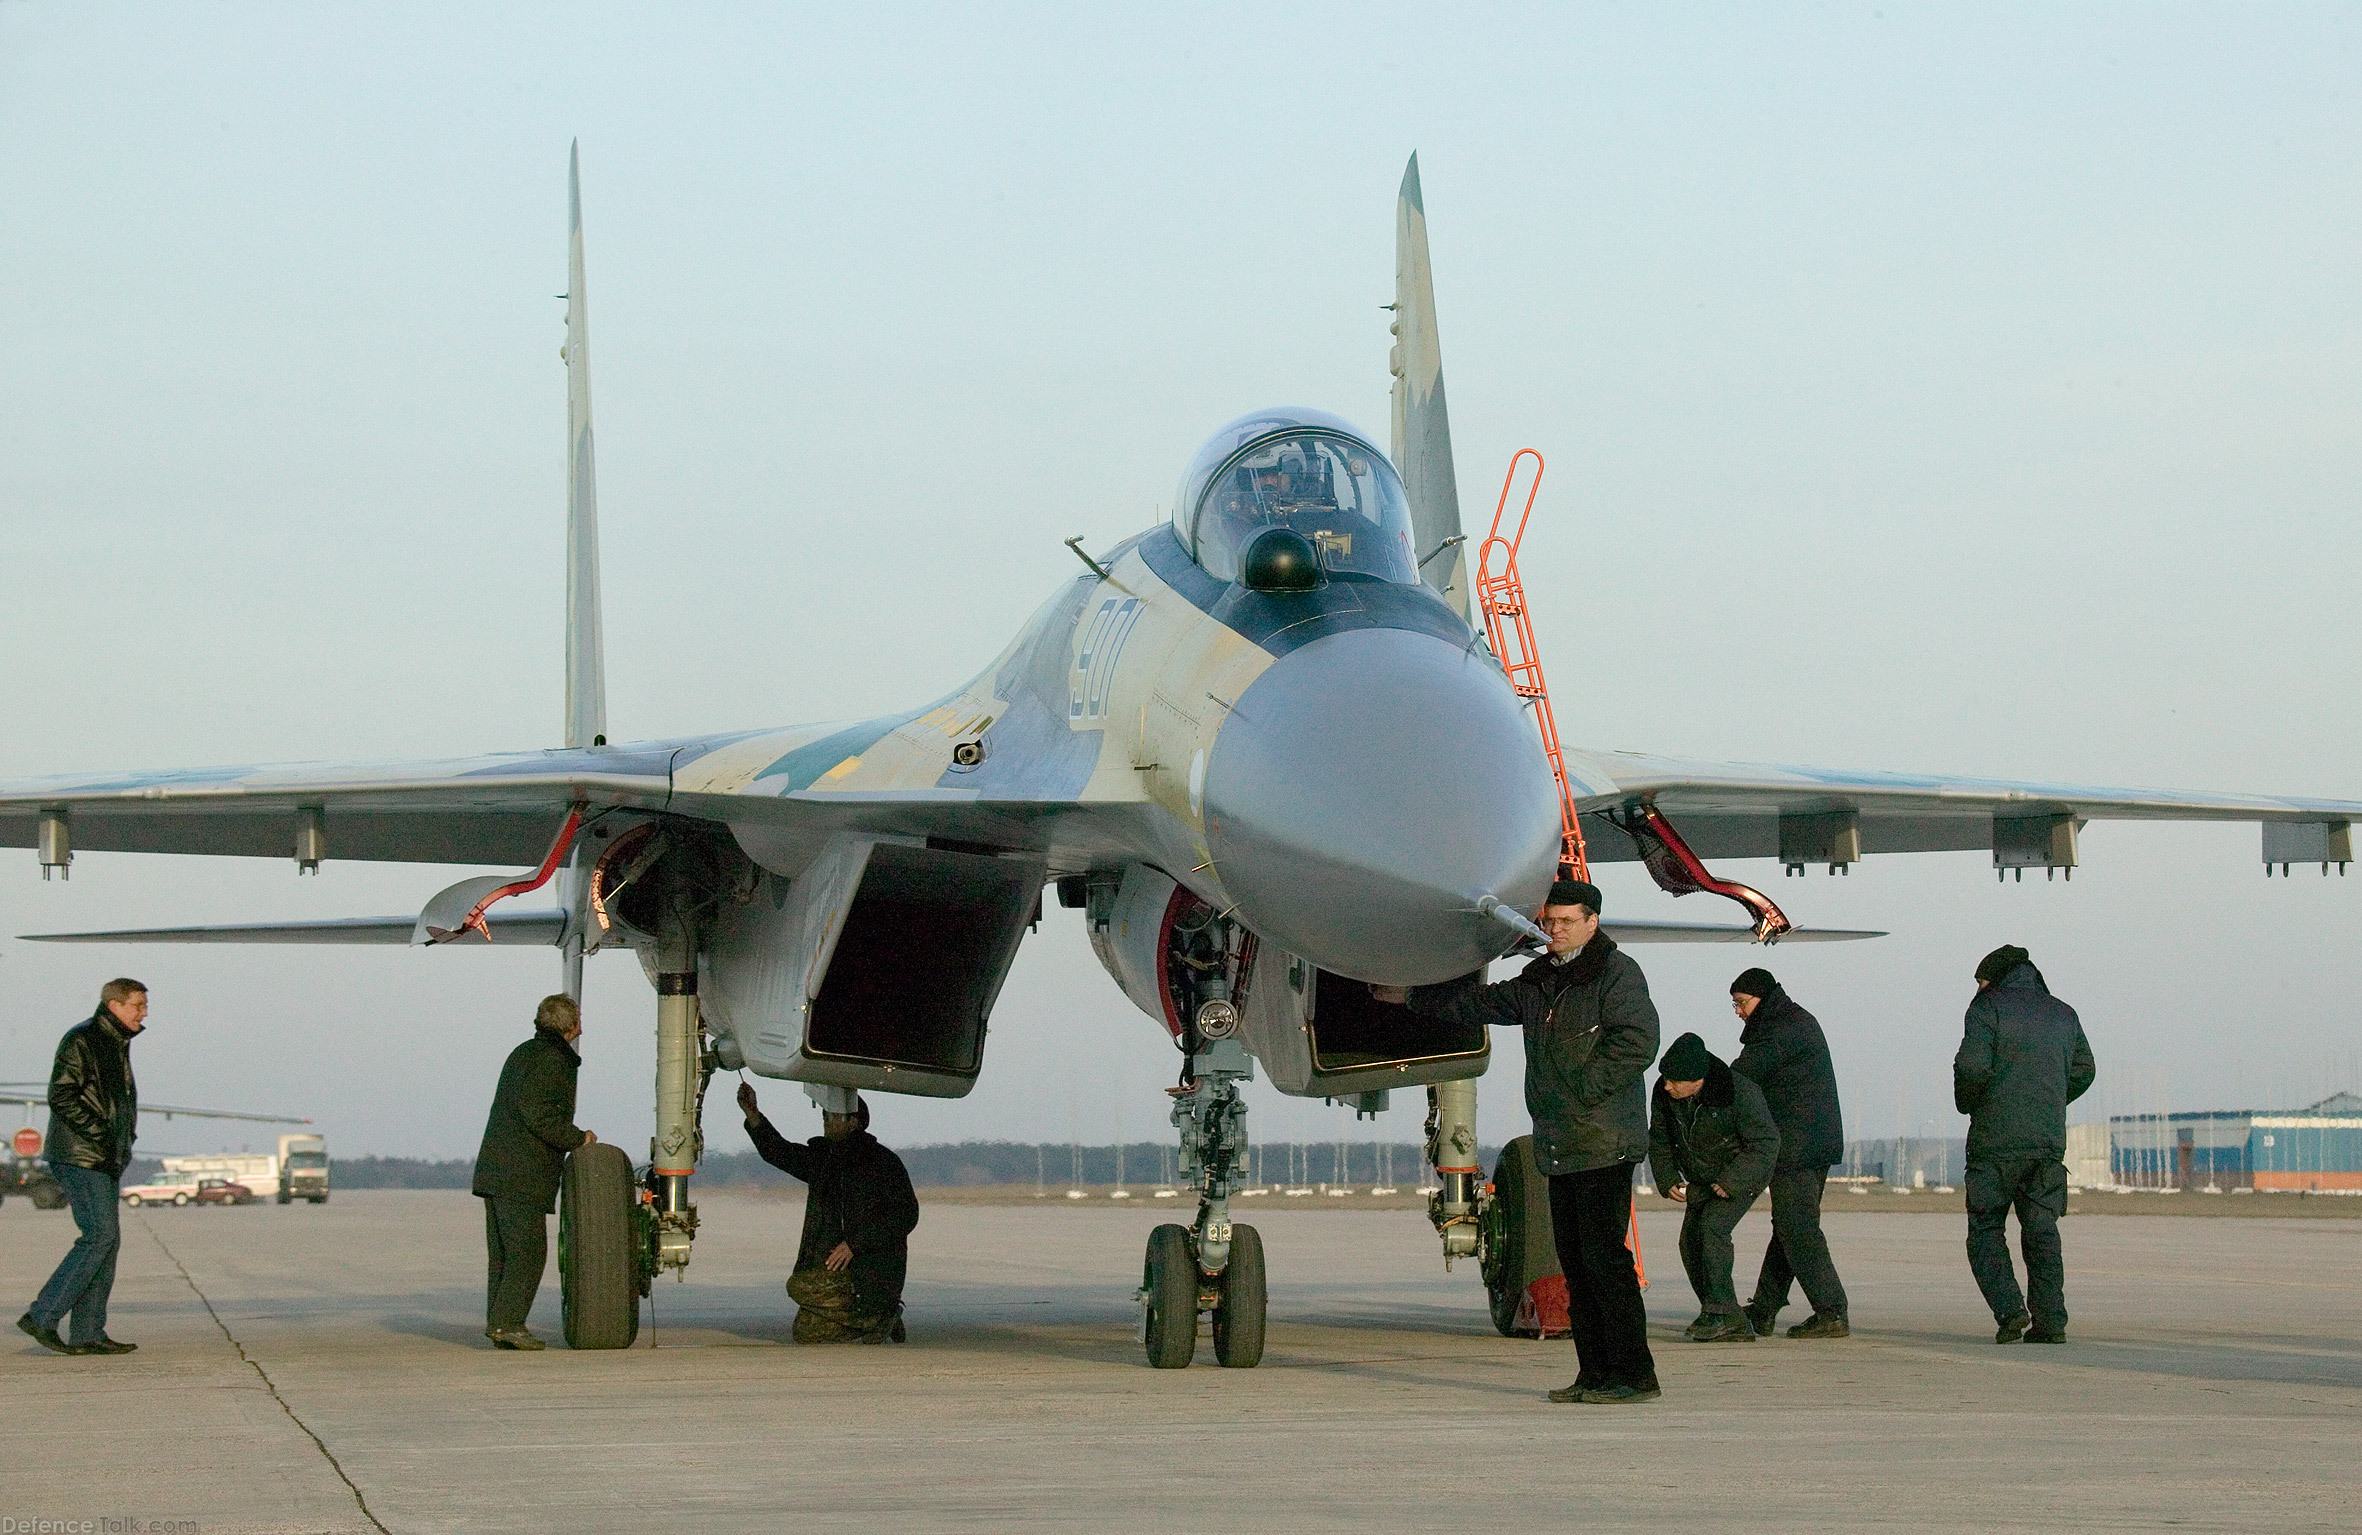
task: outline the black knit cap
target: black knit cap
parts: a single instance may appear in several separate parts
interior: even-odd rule
[[[1702,1080],[1707,1076],[1712,1057],[1702,1037],[1693,1032],[1680,1035],[1667,1050],[1659,1063],[1660,1074],[1665,1081],[1686,1082]]]
[[[1731,984],[1729,989],[1732,995],[1746,995],[1760,999],[1775,995],[1779,990],[1779,983],[1768,971],[1760,967],[1751,967],[1740,974]]]
[[[2030,954],[2025,948],[2012,945],[2006,945],[1989,952],[1978,965],[1975,972],[1975,979],[1981,983],[1998,984],[2018,966],[2030,962]]]
[[[1601,894],[1596,886],[1586,881],[1562,879],[1553,882],[1544,904],[1551,906],[1580,904],[1586,907],[1596,916],[1603,910]]]

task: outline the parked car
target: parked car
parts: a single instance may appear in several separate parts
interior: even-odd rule
[[[209,1178],[200,1181],[193,1197],[196,1204],[236,1205],[257,1202],[259,1196],[247,1185],[229,1180]]]
[[[123,1202],[130,1206],[165,1204],[187,1206],[196,1200],[200,1180],[195,1173],[164,1173],[151,1182],[124,1188],[121,1194]]]

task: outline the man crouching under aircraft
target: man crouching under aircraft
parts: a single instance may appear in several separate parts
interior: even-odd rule
[[[809,1185],[799,1253],[785,1289],[799,1307],[792,1330],[796,1343],[899,1343],[905,1339],[901,1296],[907,1273],[907,1239],[920,1215],[908,1172],[899,1157],[868,1133],[869,1109],[850,1088],[812,1087],[823,1109],[824,1134],[799,1145],[784,1138],[761,1112],[753,1086],[742,1082],[736,1095],[751,1139],[763,1160]]]
[[[1527,1102],[1533,1121],[1533,1156],[1548,1180],[1554,1242],[1567,1285],[1580,1371],[1574,1384],[1549,1392],[1551,1401],[1613,1405],[1654,1401],[1661,1395],[1646,1335],[1647,1317],[1627,1233],[1631,1221],[1633,1172],[1649,1148],[1644,1074],[1657,1055],[1660,1022],[1639,965],[1600,930],[1601,892],[1587,881],[1559,880],[1550,890],[1537,922],[1549,939],[1548,951],[1507,982],[1482,986],[1461,982],[1411,989],[1406,999],[1414,1015],[1524,1028]],[[1405,1002],[1401,988],[1373,987],[1379,1001]]]

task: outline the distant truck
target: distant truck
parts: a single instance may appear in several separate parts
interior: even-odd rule
[[[330,1190],[329,1163],[323,1136],[294,1134],[279,1136],[277,1203],[284,1205],[300,1198],[315,1204],[327,1202]]]
[[[67,1202],[63,1189],[55,1180],[42,1158],[44,1135],[39,1129],[28,1126],[15,1131],[9,1157],[0,1163],[0,1200],[11,1194],[28,1199],[36,1208],[48,1210],[63,1208]]]
[[[164,1157],[159,1160],[165,1172],[198,1174],[244,1184],[251,1188],[275,1190],[279,1182],[280,1160],[274,1153],[224,1153]]]

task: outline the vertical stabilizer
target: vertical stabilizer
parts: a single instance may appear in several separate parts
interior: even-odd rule
[[[595,460],[590,391],[585,262],[577,141],[569,150],[569,279],[567,297],[567,339],[563,350],[568,385],[567,566],[564,745],[570,748],[603,746],[606,742],[603,637],[595,483]],[[560,905],[569,913],[562,949],[562,990],[579,1003],[583,993],[586,850],[577,847],[560,877]]]
[[[1407,489],[1424,582],[1442,593],[1464,619],[1471,611],[1464,545],[1456,542],[1461,530],[1419,170],[1414,152],[1400,186],[1397,209],[1397,282],[1392,356],[1392,455]]]
[[[577,144],[570,153],[570,260],[565,357],[568,383],[568,500],[565,747],[605,745],[606,715],[593,435],[589,375],[584,244]]]

